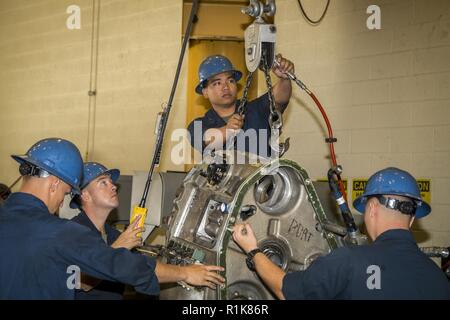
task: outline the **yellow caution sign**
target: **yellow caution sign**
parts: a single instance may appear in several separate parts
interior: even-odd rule
[[[431,179],[417,179],[417,183],[418,183],[421,194],[422,199],[429,204],[431,203]]]
[[[422,199],[428,203],[429,205],[431,202],[431,179],[417,179],[417,183],[418,183],[421,194]],[[367,183],[368,179],[353,179],[352,186],[352,197],[353,201],[358,197],[363,194],[365,188]]]
[[[342,180],[344,187],[344,188],[347,193],[348,187],[348,180],[346,179],[342,179]],[[328,184],[328,179],[326,178],[322,178],[320,179],[315,180],[318,182],[327,182]]]
[[[357,179],[353,179],[352,184],[352,202],[358,197],[362,195],[366,186],[368,179],[364,178],[359,178]]]

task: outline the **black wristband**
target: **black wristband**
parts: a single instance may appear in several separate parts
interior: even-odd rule
[[[246,262],[247,266],[251,271],[255,271],[255,265],[253,260],[254,256],[258,253],[264,253],[258,248],[252,250],[247,253]]]

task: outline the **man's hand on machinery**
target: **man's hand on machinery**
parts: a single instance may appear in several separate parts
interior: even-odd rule
[[[281,54],[278,54],[275,58],[278,63],[279,64],[274,64],[274,65],[272,69],[273,73],[278,77],[282,79],[290,79],[288,75],[285,73],[289,72],[293,74],[295,71],[294,63],[287,59],[283,58]]]
[[[223,267],[211,265],[193,264],[191,265],[181,267],[183,271],[184,275],[184,281],[190,285],[199,286],[206,286],[214,290],[217,287],[214,285],[223,285],[226,280],[215,271],[224,271]]]
[[[141,216],[138,216],[127,228],[116,240],[110,247],[117,248],[125,248],[129,250],[142,244],[142,238],[137,236],[138,234],[145,231],[145,228],[141,227],[138,227]]]
[[[244,224],[236,224],[233,229],[233,238],[236,243],[247,253],[254,249],[258,248],[257,244],[257,240],[253,230],[252,229],[250,225],[251,224],[246,223]]]

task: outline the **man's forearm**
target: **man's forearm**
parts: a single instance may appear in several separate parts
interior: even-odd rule
[[[164,263],[157,262],[155,270],[155,273],[158,279],[159,284],[160,283],[165,283],[183,281],[187,278],[186,277],[185,272],[181,266],[166,264],[162,264]]]
[[[292,91],[292,85],[290,80],[288,79],[279,79],[279,81],[277,82],[273,88],[273,93],[276,106],[276,107],[280,112],[284,112],[291,97]]]
[[[285,275],[285,272],[273,263],[267,256],[262,253],[257,253],[253,259],[257,273],[261,277],[263,281],[271,290],[278,298],[284,300],[285,298],[282,292],[282,285],[283,279]]]

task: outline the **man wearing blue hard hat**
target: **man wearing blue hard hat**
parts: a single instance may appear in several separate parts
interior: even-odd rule
[[[89,229],[71,221],[58,218],[55,214],[62,204],[67,193],[80,194],[80,185],[83,172],[83,162],[78,148],[69,141],[57,138],[47,138],[34,144],[25,155],[12,156],[20,165],[19,170],[24,179],[19,191],[11,194],[0,209],[0,299],[75,299],[75,289],[79,289],[81,272],[99,279],[115,281],[134,286],[138,292],[156,296],[159,292],[159,283],[184,281],[193,285],[214,287],[215,284],[222,284],[224,279],[215,272],[224,268],[216,266],[194,265],[183,267],[159,263],[153,258],[132,253],[124,248],[113,249]]]
[[[269,145],[270,133],[269,117],[270,113],[269,100],[267,93],[254,100],[247,103],[243,116],[236,113],[239,102],[237,98],[237,82],[242,78],[242,72],[235,69],[229,59],[220,55],[213,55],[206,58],[199,66],[199,82],[195,89],[196,93],[209,100],[211,108],[204,116],[191,122],[188,127],[191,145],[203,154],[204,149],[211,143],[218,144],[218,148],[223,147],[231,131],[241,129],[245,132],[251,129],[255,130],[255,135],[258,141],[254,143],[258,156],[269,157],[271,153]],[[294,72],[294,64],[279,54],[276,58],[279,63],[272,70],[279,80],[273,87],[273,95],[276,109],[283,113],[288,104],[292,93],[291,81],[285,72]],[[247,144],[244,151],[249,152],[252,147]],[[221,137],[220,141],[214,141],[215,137]]]
[[[80,209],[80,213],[71,220],[87,227],[98,237],[102,239],[105,243],[113,248],[125,248],[130,250],[142,243],[141,238],[136,235],[144,230],[138,227],[139,218],[137,219],[122,233],[110,226],[106,221],[110,213],[119,206],[119,200],[117,190],[116,182],[120,175],[119,169],[108,169],[100,163],[94,162],[86,162],[83,166],[83,178],[80,187],[81,191],[80,195],[75,195],[70,203],[70,207],[74,209]],[[120,283],[106,280],[101,281],[83,274],[81,281],[81,290],[76,290],[76,299],[103,300],[122,299],[124,291],[124,285]]]
[[[450,299],[450,284],[445,275],[433,261],[420,251],[410,230],[413,221],[429,214],[432,208],[422,199],[416,180],[408,172],[395,168],[387,168],[377,172],[371,176],[362,195],[354,201],[354,207],[363,214],[368,234],[373,241],[372,245],[366,245],[338,248],[326,256],[317,258],[305,271],[286,273],[277,266],[258,249],[256,238],[250,224],[237,224],[234,229],[233,238],[248,255],[248,259],[253,263],[258,274],[279,299]],[[245,227],[247,232],[242,232]]]

